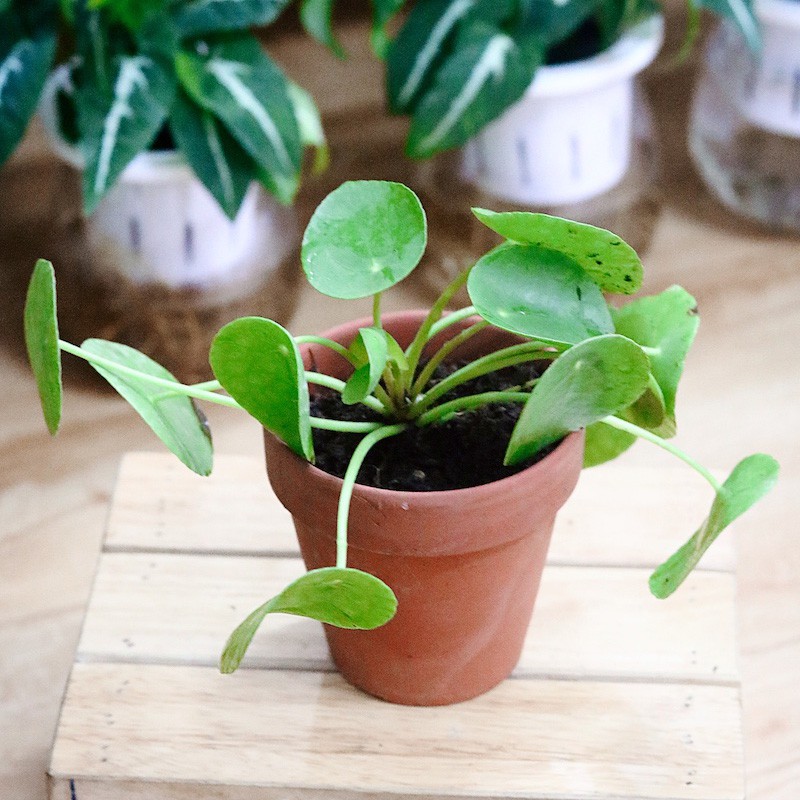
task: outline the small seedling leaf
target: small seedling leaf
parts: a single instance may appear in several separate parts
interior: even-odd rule
[[[292,583],[278,595],[269,600],[250,614],[231,634],[221,656],[220,668],[223,673],[232,673],[238,668],[255,633],[267,615],[273,613],[283,613],[306,617],[342,628],[368,630],[384,625],[395,615],[397,600],[392,590],[381,580],[365,572],[350,568],[327,567],[310,571]]]
[[[597,284],[603,291],[624,294],[631,294],[639,290],[642,282],[643,268],[640,260],[634,249],[615,234],[605,229],[545,214],[526,212],[496,212],[480,208],[472,208],[474,215],[485,225],[507,239],[518,243],[553,249],[573,259]]]
[[[736,466],[715,497],[709,515],[689,540],[652,573],[649,583],[652,594],[661,600],[672,594],[691,572],[708,548],[725,528],[771,490],[777,481],[779,466],[775,459],[765,454],[756,454],[745,458]]]
[[[589,425],[586,429],[583,467],[587,468],[599,465],[616,458],[632,446],[638,438],[630,433],[616,429],[600,422]]]
[[[191,399],[130,375],[121,375],[105,367],[92,363],[92,367],[131,405],[166,446],[172,452],[189,468],[200,475],[210,475],[213,464],[213,448],[207,424]],[[100,339],[89,339],[82,344],[82,350],[136,371],[178,384],[177,379],[161,365],[138,351],[125,345]]]
[[[607,305],[599,288],[571,257],[536,245],[505,244],[495,249],[481,258],[472,269],[468,281],[468,290],[471,300],[482,317],[500,328],[547,342],[574,344],[589,338],[614,332],[613,325]]]
[[[420,261],[425,249],[427,233],[425,215],[419,200],[413,192],[402,184],[383,181],[352,181],[343,184],[326,197],[314,213],[304,234],[301,256],[304,270],[311,285],[322,293],[335,298],[350,299],[365,297],[386,290],[410,274]]]
[[[361,402],[373,391],[378,384],[388,361],[389,355],[387,338],[383,331],[375,328],[362,328],[359,332],[354,342],[351,346],[351,351],[361,363],[347,382],[341,398],[345,404],[353,404]]]
[[[210,350],[210,362],[215,375],[225,389],[247,412],[282,440],[296,453],[309,461],[313,461],[314,455],[310,421],[309,396],[301,357],[293,337],[278,323],[259,317],[243,317],[224,326],[215,337]]]
[[[680,286],[672,286],[660,294],[635,300],[618,309],[612,309],[612,315],[617,333],[627,337],[648,348],[652,374],[660,387],[665,407],[665,417],[660,426],[649,427],[664,437],[675,433],[675,405],[677,390],[687,353],[695,337],[699,324],[696,300]],[[641,421],[630,419],[638,425]]]
[[[524,407],[511,437],[505,457],[506,465],[519,463],[532,456],[542,448],[559,440],[568,433],[588,426],[630,405],[646,389],[649,371],[647,358],[635,342],[618,335],[610,334],[585,341],[571,348],[552,363],[539,380]]]
[[[24,312],[24,330],[27,353],[36,381],[44,418],[50,433],[55,435],[59,428],[62,406],[62,395],[61,366],[56,308],[56,290],[55,275],[52,263],[41,258],[36,264],[29,284]]]

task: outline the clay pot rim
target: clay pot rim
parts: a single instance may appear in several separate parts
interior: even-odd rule
[[[355,483],[355,490],[361,499],[368,502],[372,499],[377,503],[391,497],[401,503],[405,501],[421,504],[440,505],[444,498],[470,497],[473,501],[483,495],[490,496],[499,490],[512,489],[519,483],[527,483],[531,478],[533,471],[546,472],[550,469],[548,462],[555,460],[555,456],[565,448],[580,446],[584,431],[580,430],[567,434],[552,451],[535,463],[519,472],[501,479],[466,488],[429,491],[412,491],[378,488],[359,483]],[[324,471],[304,459],[289,448],[277,437],[266,429],[265,435],[273,438],[278,445],[286,449],[288,453],[308,475],[309,479],[335,488],[336,494],[340,492],[343,479]],[[342,323],[326,330],[323,335],[335,341],[343,341],[350,333],[373,324],[372,316],[366,316]],[[381,319],[388,325],[399,317],[419,316],[420,324],[430,309],[417,308],[385,313]],[[299,347],[303,359],[314,346],[304,344]],[[469,324],[472,316],[458,324]],[[504,330],[491,325],[499,331]]]

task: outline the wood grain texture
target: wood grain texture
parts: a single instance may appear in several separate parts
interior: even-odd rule
[[[284,797],[283,790],[318,790],[297,797],[324,797],[327,790],[358,794],[475,798],[682,798],[716,800],[741,796],[741,752],[737,733],[740,711],[738,689],[726,687],[548,681],[507,681],[480,699],[448,707],[423,709],[396,706],[371,699],[349,686],[337,674],[246,670],[232,678],[203,667],[79,664],[73,669],[50,772],[56,779],[141,780],[160,798],[161,784],[225,784],[263,787],[263,799]],[[88,788],[82,797],[95,800]]]

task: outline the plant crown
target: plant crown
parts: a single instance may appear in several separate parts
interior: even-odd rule
[[[187,467],[204,476],[212,470],[212,447],[208,429],[194,402],[200,400],[244,409],[303,459],[314,462],[313,427],[326,428],[362,436],[342,483],[337,528],[337,564],[308,573],[252,613],[233,633],[221,658],[224,672],[235,670],[263,617],[275,611],[307,616],[338,626],[368,629],[384,624],[395,614],[396,600],[391,588],[374,576],[347,567],[347,529],[350,500],[360,467],[371,446],[412,426],[433,425],[489,403],[508,402],[523,406],[505,454],[505,464],[518,464],[575,430],[586,429],[585,467],[616,458],[640,437],[666,449],[697,471],[711,485],[715,496],[708,516],[683,546],[652,573],[649,586],[655,597],[668,597],[687,576],[722,530],[768,491],[777,480],[777,462],[761,453],[742,459],[723,482],[668,440],[675,432],[675,398],[686,355],[698,327],[695,299],[679,286],[615,307],[608,304],[603,293],[632,294],[641,286],[642,264],[633,249],[610,231],[542,214],[472,209],[479,220],[506,240],[458,276],[432,306],[410,345],[404,348],[382,327],[381,294],[411,273],[422,257],[426,243],[426,218],[417,196],[404,185],[374,180],[344,183],[321,203],[305,230],[301,259],[309,283],[324,294],[338,298],[373,298],[373,319],[348,346],[316,336],[293,336],[275,321],[258,317],[242,317],[222,327],[211,345],[210,360],[216,381],[186,386],[148,357],[125,345],[91,338],[78,347],[58,338],[54,270],[49,261],[36,263],[25,308],[26,341],[48,428],[55,435],[61,418],[61,350],[85,359],[128,401],[166,445]],[[446,400],[448,391],[480,375],[532,360],[550,362],[541,377],[512,390],[474,394]],[[437,382],[428,382],[436,366],[489,324],[518,335],[522,342],[472,360]],[[340,391],[344,403],[362,403],[383,417],[375,423],[321,419],[310,414],[309,384]],[[330,348],[352,364],[352,374],[345,382],[305,368],[299,347],[306,342]],[[465,284],[473,305],[448,315],[444,309]],[[463,329],[446,342],[423,353],[433,337],[459,322]]]

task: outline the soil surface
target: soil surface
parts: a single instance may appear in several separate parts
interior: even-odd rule
[[[378,488],[405,491],[439,491],[466,488],[492,482],[517,473],[544,457],[555,445],[514,467],[504,467],[503,459],[508,442],[522,408],[519,403],[495,403],[470,411],[461,412],[446,422],[422,427],[413,426],[397,436],[380,442],[370,451],[358,475],[357,483]],[[313,429],[317,468],[342,478],[352,455],[363,435]],[[442,398],[443,402],[468,394],[509,389],[523,384],[540,374],[541,368],[534,364],[523,364],[483,376],[460,386]],[[321,390],[310,399],[312,416],[351,421],[378,421],[381,416],[360,405],[348,406],[343,404],[337,392]],[[459,366],[455,363],[439,369],[428,386],[433,385]]]

